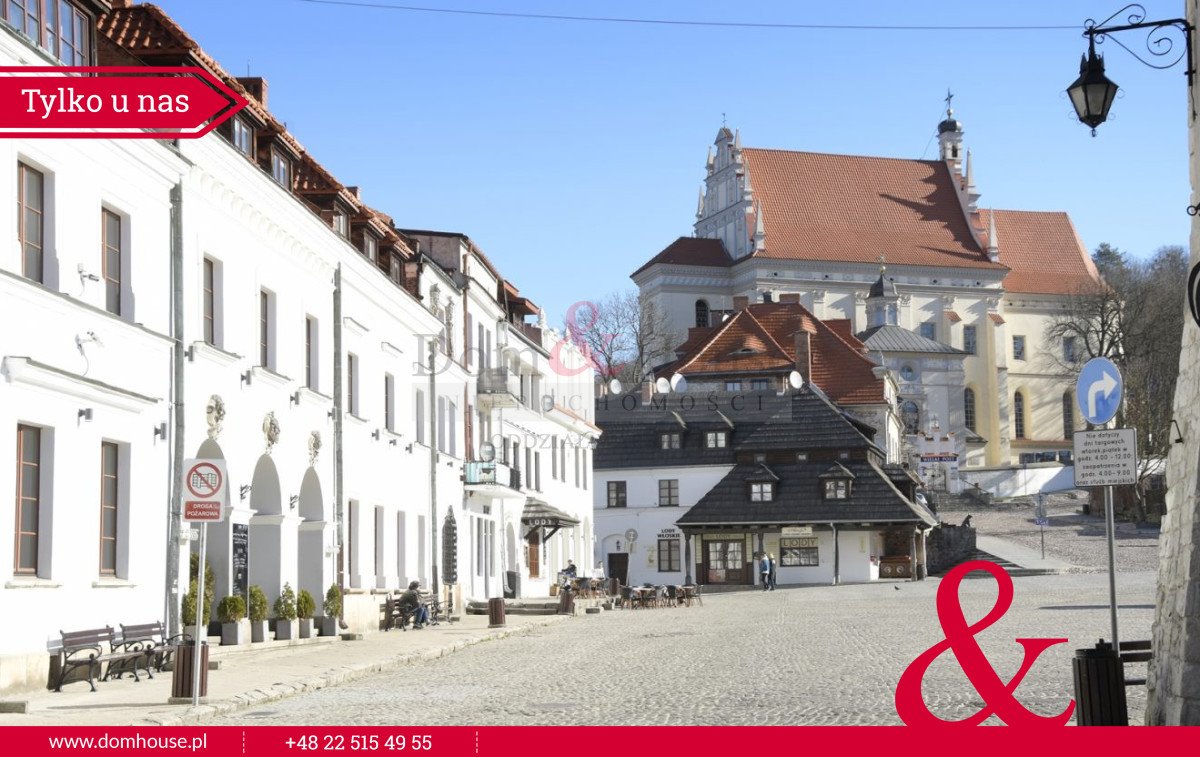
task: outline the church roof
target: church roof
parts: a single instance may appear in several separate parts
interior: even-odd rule
[[[1101,285],[1099,275],[1088,253],[1066,213],[1004,210],[981,210],[980,215],[984,226],[990,223],[991,213],[995,213],[1000,262],[1012,269],[1003,282],[1005,290],[1011,292],[1053,294],[1071,294]]]
[[[881,403],[885,401],[883,380],[874,375],[875,364],[863,353],[862,344],[852,337],[847,340],[798,303],[761,303],[747,306],[716,327],[690,330],[688,339],[677,352],[679,359],[655,369],[656,375],[667,377],[679,373],[686,376],[709,375],[780,374],[796,369],[795,333],[803,331],[810,333],[811,380],[835,402],[848,405]]]
[[[632,274],[634,276],[656,264],[672,264],[719,267],[730,267],[734,262],[727,252],[722,242],[716,239],[689,237],[680,237]]]
[[[765,216],[766,249],[754,252],[755,257],[804,260],[873,263],[884,253],[889,264],[977,268],[1002,270],[1004,266],[990,261],[963,213],[954,176],[944,160],[928,161],[747,148],[741,153]]]
[[[882,325],[867,330],[857,335],[870,351],[944,354],[966,356],[968,353],[937,341],[926,338],[917,333],[896,325]]]

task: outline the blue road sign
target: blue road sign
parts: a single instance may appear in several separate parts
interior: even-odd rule
[[[1035,518],[1035,524],[1041,526],[1046,526],[1050,524],[1047,518]]]
[[[1076,398],[1084,418],[1093,425],[1103,425],[1114,417],[1120,405],[1123,393],[1123,383],[1120,372],[1114,363],[1106,358],[1099,357],[1089,360],[1084,366],[1077,381]]]

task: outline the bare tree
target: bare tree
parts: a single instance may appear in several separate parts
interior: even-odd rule
[[[670,346],[670,331],[667,321],[648,299],[631,290],[611,292],[598,302],[585,302],[573,308],[566,318],[565,330],[571,339],[583,347],[595,366],[599,378],[605,380],[616,378],[630,386],[642,381],[648,373],[653,360],[667,351]]]
[[[1179,282],[1187,279],[1187,251],[1177,246],[1162,247],[1147,261],[1130,261],[1118,250],[1103,243],[1093,256],[1105,282],[1073,294],[1064,310],[1047,328],[1046,339],[1051,344],[1074,338],[1074,355],[1052,350],[1050,359],[1065,373],[1074,375],[1088,358],[1109,357],[1123,372],[1125,401],[1116,419],[1119,426],[1137,428],[1139,460],[1137,494],[1137,520],[1145,521],[1145,479],[1157,471],[1171,444],[1170,426],[1175,383],[1178,375],[1178,350],[1184,321]]]

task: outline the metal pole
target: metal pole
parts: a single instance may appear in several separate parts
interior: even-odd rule
[[[1044,561],[1045,558],[1044,537],[1044,526],[1040,526],[1041,536],[1041,557]]]
[[[1104,498],[1109,568],[1109,585],[1112,641],[1114,653],[1119,654],[1119,645],[1116,592],[1115,573],[1115,529],[1114,522],[1112,486],[1105,486],[1104,491]]]
[[[201,655],[201,646],[205,588],[205,569],[207,522],[202,522],[201,529],[197,583],[196,618],[194,635],[193,670],[193,686],[192,705],[197,706],[199,702]]]
[[[170,258],[171,295],[172,378],[171,387],[171,415],[173,426],[170,438],[171,478],[169,489],[167,551],[165,590],[167,630],[170,635],[178,634],[183,626],[180,613],[180,565],[182,557],[181,537],[181,506],[185,432],[184,389],[185,369],[183,285],[183,250],[182,183],[176,183],[170,193],[171,245]]]

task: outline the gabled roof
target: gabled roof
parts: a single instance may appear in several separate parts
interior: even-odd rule
[[[995,210],[995,220],[1000,262],[1012,269],[1003,282],[1004,289],[1009,292],[1056,294],[1073,294],[1101,286],[1098,272],[1067,214],[1062,212],[1047,212]],[[984,227],[988,226],[993,211],[981,210],[980,215]]]
[[[886,254],[888,264],[960,267],[1003,270],[1004,266],[990,261],[964,215],[956,186],[957,179],[943,160],[928,161],[747,148],[741,151],[757,202],[763,207],[767,248],[753,253],[755,257],[807,260],[876,263],[880,254]]]
[[[722,242],[716,239],[689,237],[680,237],[630,275],[635,276],[655,264],[672,264],[717,267],[730,267],[734,262],[727,252]]]
[[[706,330],[692,329],[677,360],[657,368],[656,375],[668,377],[677,373],[687,376],[758,373],[777,374],[789,372],[796,368],[795,334],[801,330],[810,334],[811,380],[836,402],[843,404],[872,404],[885,402],[884,381],[873,374],[874,364],[864,353],[862,343],[856,339],[848,340],[817,318],[800,303],[787,302],[750,305],[738,311],[718,326]],[[761,351],[742,351],[762,345]]]
[[[937,341],[928,339],[910,330],[894,325],[884,325],[872,328],[860,333],[858,337],[870,351],[923,353],[966,356],[968,353]]]
[[[775,464],[772,469],[779,478],[772,501],[752,502],[745,481],[757,466],[743,463],[736,466],[677,521],[680,526],[734,526],[754,524],[777,525],[805,523],[855,522],[914,523],[936,524],[937,519],[925,509],[905,498],[890,475],[870,461],[847,461],[845,467],[855,480],[845,499],[825,499],[820,475],[829,465],[823,462],[799,462]]]
[[[676,393],[656,395],[647,400],[635,393],[603,396],[596,401],[596,423],[603,430],[593,459],[596,470],[629,468],[734,464],[738,451],[869,450],[882,456],[869,437],[820,392],[806,388],[794,394],[778,395],[774,392],[705,392],[701,394]],[[660,434],[668,428],[681,434],[680,449],[662,449]],[[728,440],[726,447],[706,448],[705,433],[711,431],[727,432]],[[745,475],[762,470],[756,465],[747,467]]]

